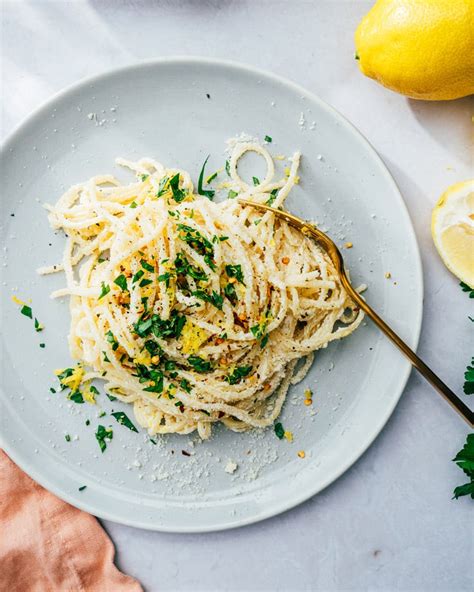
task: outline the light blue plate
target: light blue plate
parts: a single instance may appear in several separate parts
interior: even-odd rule
[[[367,283],[366,298],[413,348],[417,346],[422,314],[422,275],[417,243],[404,203],[389,173],[370,145],[343,117],[306,90],[276,76],[233,63],[179,57],[145,63],[89,79],[57,95],[22,124],[6,143],[2,153],[3,181],[2,313],[3,317],[1,417],[1,433],[5,450],[33,478],[66,501],[98,516],[126,524],[163,531],[194,532],[224,529],[254,522],[287,510],[323,489],[350,467],[374,440],[393,411],[408,378],[410,366],[369,321],[352,336],[321,351],[305,381],[290,391],[281,420],[285,428],[294,432],[294,443],[278,440],[272,429],[258,433],[237,434],[219,429],[209,442],[199,443],[195,435],[159,438],[155,446],[144,433],[136,434],[117,424],[108,412],[128,407],[99,395],[99,407],[70,403],[63,393],[52,394],[53,370],[70,364],[66,341],[69,324],[68,303],[50,300],[48,293],[64,284],[61,276],[38,278],[35,268],[61,260],[64,237],[51,233],[42,202],[54,203],[67,187],[92,175],[118,171],[113,162],[117,155],[132,159],[145,155],[190,171],[196,180],[204,158],[210,153],[209,172],[223,166],[225,140],[241,132],[273,138],[272,153],[289,155],[298,148],[302,153],[301,181],[286,203],[292,213],[318,221],[340,244],[350,240],[354,248],[344,251],[355,283]],[[46,326],[40,334],[9,297],[31,298],[34,315]],[[94,436],[98,423],[114,428],[114,439],[102,455]],[[308,387],[314,391],[313,407],[303,405],[303,390]],[[229,458],[239,465],[232,476],[223,470]],[[306,459],[297,457],[297,450],[306,450]],[[103,408],[107,416],[96,417]]]

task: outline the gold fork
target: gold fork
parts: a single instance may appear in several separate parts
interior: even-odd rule
[[[346,291],[357,304],[374,322],[410,361],[411,363],[424,377],[466,421],[470,426],[474,428],[474,413],[417,355],[375,312],[352,286],[346,274],[342,255],[334,242],[324,233],[311,224],[285,211],[279,210],[266,205],[242,199],[238,199],[240,203],[263,211],[267,211],[282,219],[286,220],[289,224],[301,231],[304,235],[312,237],[320,243],[328,253],[340,276],[342,284]]]

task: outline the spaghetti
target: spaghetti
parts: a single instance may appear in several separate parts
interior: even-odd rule
[[[134,163],[118,158],[117,163],[134,171],[137,180],[125,185],[110,175],[98,176],[70,188],[48,212],[52,228],[65,230],[67,238],[62,264],[39,270],[41,274],[64,270],[66,287],[53,293],[53,297],[70,296],[71,326],[68,340],[72,356],[81,362],[81,381],[104,378],[106,392],[134,406],[135,419],[152,434],[197,432],[204,439],[210,437],[212,424],[220,421],[235,432],[270,425],[278,417],[290,385],[301,380],[310,367],[315,351],[355,330],[364,316],[348,298],[330,258],[316,243],[270,213],[260,214],[238,202],[236,196],[281,207],[297,180],[300,153],[293,154],[285,178],[275,181],[274,162],[268,151],[257,142],[236,142],[227,166],[229,198],[219,203],[212,201],[212,191],[195,191],[189,173],[178,169],[170,169],[147,157]],[[268,165],[265,179],[253,185],[246,183],[238,173],[238,160],[249,151],[262,155]]]

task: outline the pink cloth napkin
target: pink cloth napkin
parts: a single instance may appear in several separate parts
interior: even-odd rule
[[[17,592],[141,592],[142,588],[136,580],[120,572],[113,563],[114,548],[110,539],[94,517],[69,505],[44,489],[18,468],[4,452],[0,450],[0,591]]]

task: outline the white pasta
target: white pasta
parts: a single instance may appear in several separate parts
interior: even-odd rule
[[[67,190],[54,207],[48,206],[51,227],[64,230],[68,237],[61,265],[42,268],[39,273],[65,272],[66,287],[53,293],[53,297],[70,295],[71,323],[69,341],[71,353],[85,369],[84,380],[103,377],[106,391],[133,406],[137,422],[151,433],[189,433],[196,430],[202,438],[210,437],[212,424],[220,421],[235,432],[270,425],[278,417],[290,385],[303,379],[311,365],[315,351],[355,330],[364,316],[347,296],[329,256],[313,241],[270,213],[261,214],[231,198],[219,203],[195,193],[189,173],[176,169],[168,169],[148,157],[135,162],[116,160],[136,174],[134,182],[124,185],[110,175],[101,175]],[[229,161],[230,185],[238,196],[280,208],[297,180],[300,154],[295,152],[285,178],[275,181],[274,162],[268,151],[257,143],[237,142]],[[238,160],[250,150],[264,157],[268,170],[262,183],[249,186],[238,174]]]

